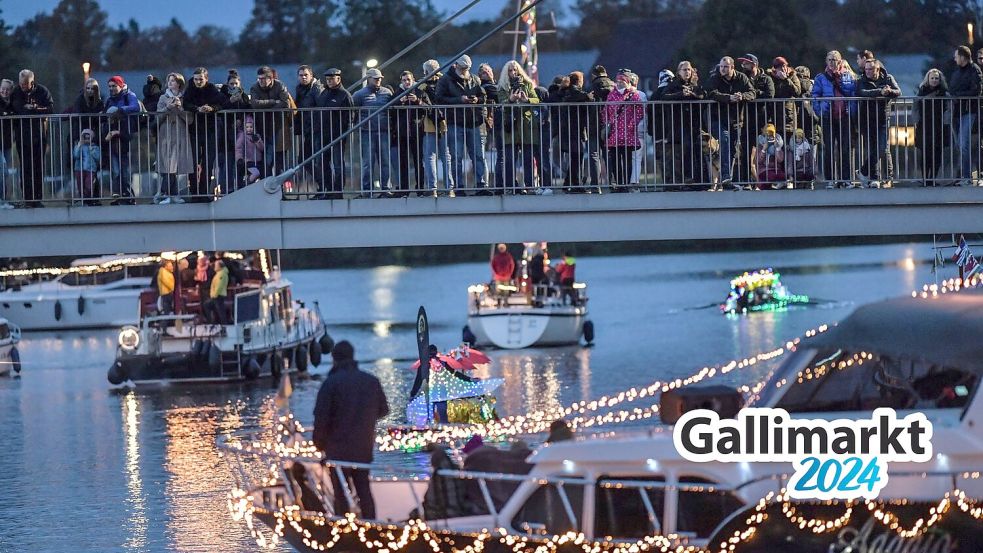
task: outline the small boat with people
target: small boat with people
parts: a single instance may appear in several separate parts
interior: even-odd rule
[[[750,312],[771,311],[782,309],[794,304],[809,304],[811,299],[807,296],[791,293],[781,281],[781,274],[768,268],[750,272],[746,272],[730,280],[730,290],[726,299],[719,307],[723,314],[745,314]]]
[[[21,370],[21,361],[19,351],[17,347],[21,336],[21,331],[18,326],[8,321],[4,318],[0,317],[0,376],[8,376],[11,372],[19,374]]]
[[[299,551],[429,552],[488,551],[506,553],[545,551],[622,553],[628,551],[762,553],[785,550],[807,553],[885,552],[889,551],[966,553],[978,551],[983,528],[983,392],[983,290],[948,289],[864,305],[837,326],[820,328],[784,345],[783,358],[760,383],[735,389],[684,383],[663,393],[659,399],[664,424],[622,434],[610,432],[546,443],[526,458],[524,467],[464,471],[434,452],[435,470],[428,479],[420,479],[418,467],[348,463],[324,459],[292,415],[281,416],[274,431],[220,437],[219,444],[237,481],[227,503],[234,518],[243,521],[258,543],[268,547],[285,540]],[[675,447],[673,424],[689,409],[712,407],[723,418],[732,416],[741,405],[784,409],[793,418],[828,421],[869,418],[880,408],[895,409],[898,421],[909,415],[924,416],[933,426],[931,455],[924,462],[892,461],[878,477],[886,480],[877,497],[843,500],[796,499],[787,492],[792,464],[772,461],[754,462],[690,461]],[[371,492],[378,507],[371,519],[360,516],[358,496],[345,478],[329,478],[354,469],[373,469]],[[339,493],[347,512],[335,512]],[[693,383],[715,376],[703,370]]]
[[[142,254],[138,255],[113,255],[73,260],[69,267],[44,267],[0,270],[0,315],[18,324],[23,331],[74,330],[98,328],[117,328],[124,325],[136,324],[139,319],[139,299],[141,291],[148,287],[160,261],[161,256]]]
[[[463,341],[479,346],[493,346],[505,349],[518,349],[537,346],[556,346],[578,344],[582,337],[587,345],[594,341],[594,325],[588,318],[587,284],[575,281],[576,260],[566,251],[557,266],[550,266],[547,242],[529,242],[524,244],[520,263],[517,267],[505,244],[498,244],[492,255],[492,282],[468,286],[468,319],[462,333]]]
[[[319,366],[324,351],[330,351],[333,343],[327,334],[317,301],[311,307],[293,297],[291,282],[280,275],[279,268],[269,269],[265,250],[259,250],[260,268],[240,266],[237,256],[209,258],[198,251],[197,269],[174,272],[192,252],[181,252],[164,261],[158,273],[158,287],[144,290],[139,299],[139,324],[124,326],[119,332],[116,358],[108,373],[109,382],[115,386],[128,381],[136,385],[149,384],[241,381],[292,371],[306,371],[310,365]],[[161,294],[161,286],[171,293]]]

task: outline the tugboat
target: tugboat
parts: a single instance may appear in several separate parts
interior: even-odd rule
[[[12,269],[0,272],[4,285],[0,295],[0,315],[16,322],[24,331],[48,330],[75,330],[97,328],[116,328],[137,323],[139,319],[139,297],[141,292],[151,284],[151,279],[161,256],[143,255],[117,255],[77,259],[67,268]],[[19,280],[25,276],[33,281],[22,285]],[[39,280],[55,274],[54,280]]]
[[[3,318],[0,318],[0,376],[6,376],[12,372],[20,373],[21,369],[21,362],[18,348],[16,347],[20,340],[21,332],[20,328]]]
[[[582,336],[588,345],[594,341],[594,324],[587,319],[587,286],[584,282],[557,283],[548,279],[549,260],[545,242],[524,243],[518,281],[494,281],[490,283],[475,284],[468,287],[468,320],[463,332],[463,341],[478,346],[490,345],[505,349],[518,349],[537,346],[556,346],[578,344]]]
[[[378,508],[372,521],[359,517],[356,496],[347,481],[334,490],[328,473],[355,465],[323,459],[292,417],[281,418],[273,442],[268,434],[248,434],[218,439],[238,483],[227,503],[235,520],[242,520],[261,546],[286,541],[299,551],[378,551],[431,552],[478,551],[522,553],[537,551],[615,553],[631,551],[754,553],[792,551],[803,553],[885,552],[889,551],[977,553],[983,529],[983,402],[983,290],[887,300],[860,308],[838,326],[789,343],[790,355],[761,385],[749,388],[750,407],[781,407],[796,418],[831,420],[867,418],[879,407],[923,415],[934,424],[931,459],[925,462],[892,462],[885,471],[889,477],[876,499],[844,500],[793,499],[783,491],[792,468],[790,462],[691,462],[681,456],[674,445],[672,426],[654,426],[646,432],[611,433],[548,444],[527,458],[532,467],[527,475],[437,469],[427,483],[420,479],[417,467],[374,466],[372,490]],[[662,396],[660,415],[671,425],[691,399],[695,406],[728,404],[735,391],[683,386],[688,398]],[[353,515],[332,512],[333,496],[343,492]]]
[[[793,304],[806,304],[810,302],[809,296],[790,293],[780,279],[781,275],[769,268],[743,274],[732,279],[730,283],[731,288],[727,298],[720,306],[721,312],[725,314],[744,314],[750,312],[779,310]]]
[[[220,382],[250,380],[269,375],[277,377],[286,370],[306,371],[309,364],[319,366],[323,352],[329,352],[334,343],[327,334],[318,303],[309,308],[292,297],[290,281],[281,277],[275,267],[269,280],[261,270],[241,269],[239,284],[228,288],[229,301],[223,317],[227,324],[208,322],[198,288],[175,290],[175,313],[162,313],[157,305],[157,291],[145,290],[140,297],[140,322],[138,326],[124,326],[119,333],[116,360],[108,372],[108,381],[115,386],[131,380],[135,385],[192,382]]]

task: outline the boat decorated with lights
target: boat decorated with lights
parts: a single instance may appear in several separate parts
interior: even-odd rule
[[[529,413],[462,430],[434,431],[430,440],[452,442],[470,433],[521,435],[542,431],[549,420],[560,415],[581,431],[599,421],[637,420],[659,415],[666,424],[624,434],[609,433],[547,444],[528,456],[528,474],[463,471],[455,467],[434,470],[427,482],[416,469],[373,465],[376,519],[363,521],[358,515],[357,497],[347,483],[333,490],[329,472],[357,465],[322,459],[300,424],[289,415],[280,418],[274,431],[221,437],[218,442],[237,481],[227,503],[234,519],[242,520],[259,543],[269,548],[285,540],[299,551],[523,552],[665,552],[766,553],[785,550],[806,553],[856,552],[965,553],[978,551],[983,528],[983,393],[983,290],[958,290],[961,285],[863,306],[836,327],[822,326],[769,352],[715,367],[705,367],[687,378],[653,384],[554,411]],[[732,416],[742,403],[750,406],[783,408],[794,418],[831,420],[868,418],[877,408],[894,408],[899,417],[920,412],[933,424],[932,455],[927,462],[892,462],[885,472],[889,479],[875,499],[823,500],[793,499],[786,488],[792,465],[778,462],[691,462],[674,447],[672,424],[689,409],[713,404],[723,417]],[[733,389],[698,385],[765,362],[773,363],[763,381]],[[349,514],[331,512],[335,494],[344,494]],[[379,435],[380,451],[391,451],[392,437]],[[602,408],[615,409],[613,418],[598,414]]]
[[[810,303],[809,297],[805,295],[791,294],[781,280],[781,273],[774,272],[770,269],[763,269],[753,272],[746,272],[730,281],[731,289],[724,303],[720,304],[721,311],[726,314],[740,314],[759,311],[772,311],[782,309],[794,304],[805,304]]]
[[[24,331],[48,330],[74,330],[96,328],[113,328],[136,324],[140,317],[139,300],[141,292],[149,286],[161,256],[143,255],[114,255],[74,260],[69,267],[49,267],[0,270],[0,315],[17,323]]]
[[[21,369],[21,361],[19,352],[17,345],[20,340],[21,332],[18,326],[0,317],[0,376],[8,376],[11,372],[20,373]]]
[[[594,326],[588,319],[588,305],[587,285],[582,282],[560,283],[558,279],[549,279],[549,260],[546,250],[546,243],[525,243],[521,263],[516,272],[518,277],[509,281],[474,284],[468,287],[468,314],[467,325],[463,331],[463,341],[479,346],[493,346],[505,349],[518,349],[537,346],[557,346],[578,344],[582,337],[588,345],[594,341]]]
[[[282,277],[276,267],[268,269],[265,251],[261,250],[262,269],[237,268],[237,283],[228,287],[228,297],[221,322],[207,320],[205,300],[196,286],[181,288],[179,281],[174,294],[174,312],[161,312],[155,289],[144,290],[140,298],[140,317],[138,326],[123,326],[119,334],[116,358],[107,375],[111,384],[118,385],[128,381],[136,385],[191,382],[215,382],[249,380],[294,370],[304,372],[311,365],[317,366],[334,344],[327,334],[317,301],[311,307],[293,298],[290,281]],[[179,259],[192,252],[175,254]]]

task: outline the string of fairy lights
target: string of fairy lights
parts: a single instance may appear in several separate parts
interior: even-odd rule
[[[381,553],[397,553],[420,541],[435,553],[448,549],[462,553],[481,553],[490,545],[499,543],[515,553],[555,553],[559,547],[573,545],[588,553],[646,553],[650,551],[684,553],[735,553],[740,545],[753,539],[776,505],[790,525],[817,534],[827,534],[842,529],[860,512],[868,512],[870,519],[904,539],[917,539],[930,531],[953,512],[963,513],[978,521],[983,521],[983,504],[955,486],[907,527],[901,521],[912,519],[892,511],[891,505],[912,505],[912,500],[860,500],[818,502],[824,506],[843,505],[843,514],[826,519],[806,517],[784,488],[760,498],[744,520],[744,526],[715,546],[704,548],[688,545],[677,535],[653,535],[628,543],[589,539],[582,533],[572,532],[540,538],[510,533],[504,527],[470,533],[431,528],[422,520],[387,525],[357,520],[351,513],[342,519],[304,511],[297,505],[257,506],[256,498],[237,486],[228,495],[228,507],[234,520],[244,520],[259,547],[273,548],[283,539],[288,528],[299,536],[310,550],[325,551],[337,546],[346,536],[357,541],[365,550]],[[647,399],[654,401],[658,394],[697,383],[777,358],[797,348],[801,341],[827,331],[831,327],[823,325],[773,350],[715,367],[704,367],[687,378],[655,382],[594,400],[577,402],[563,408],[539,411],[481,425],[433,429],[405,435],[386,435],[378,437],[379,450],[390,451],[421,443],[452,442],[474,435],[503,436],[541,432],[556,418],[566,418],[575,429],[652,417],[659,413],[656,403],[599,414],[593,412]],[[279,457],[296,456],[318,459],[322,455],[311,443],[299,438],[305,428],[290,415],[279,418],[273,440],[231,444],[237,454],[273,454]],[[843,357],[800,370],[795,378],[798,382],[821,377],[831,370],[841,370],[873,360],[874,354],[858,351],[850,357]],[[983,284],[983,279],[972,278],[964,280],[951,279],[938,286],[926,286],[921,293],[913,292],[913,297],[931,298]],[[269,537],[252,521],[257,511],[271,516],[274,522]],[[738,388],[750,398],[757,398],[771,379]],[[266,485],[277,484],[280,467],[273,463]],[[981,471],[959,473],[964,480],[980,480]],[[311,532],[320,528],[328,532],[319,542]],[[779,388],[787,384],[788,378],[773,383]]]
[[[585,553],[638,553],[650,551],[684,553],[735,553],[740,545],[751,541],[763,523],[771,517],[770,509],[776,506],[792,526],[819,535],[834,532],[848,525],[861,508],[857,501],[824,501],[811,504],[822,506],[844,505],[844,513],[832,519],[818,519],[802,516],[784,488],[759,499],[744,520],[744,528],[736,530],[715,547],[705,548],[683,544],[680,536],[654,534],[629,543],[589,539],[583,533],[571,531],[562,534],[539,538],[511,533],[505,528],[484,529],[479,532],[453,532],[446,529],[433,529],[424,520],[412,519],[403,524],[383,524],[357,520],[351,512],[340,518],[333,518],[324,513],[304,511],[297,505],[282,505],[274,509],[257,506],[254,497],[244,490],[237,488],[227,495],[227,505],[234,521],[244,521],[260,547],[272,549],[284,538],[287,527],[299,536],[306,547],[312,550],[325,551],[332,549],[346,536],[356,539],[365,550],[392,553],[403,551],[415,542],[422,541],[435,553],[445,550],[445,546],[456,552],[480,553],[496,541],[516,553],[551,553],[566,545],[575,545]],[[893,501],[865,500],[861,503],[870,514],[872,520],[903,539],[916,539],[928,533],[951,513],[958,511],[967,514],[977,521],[983,521],[983,506],[968,497],[964,490],[954,487],[907,528],[901,523],[902,517],[890,509],[891,504],[906,506],[913,502],[906,499]],[[270,514],[274,521],[269,538],[253,521],[256,511]],[[981,472],[966,472],[959,474],[964,480],[979,480]],[[323,527],[327,533],[318,541],[314,533]]]
[[[99,274],[116,271],[122,268],[155,264],[165,260],[180,260],[190,255],[192,251],[182,252],[164,252],[159,255],[131,256],[125,256],[115,257],[99,263],[89,263],[67,267],[41,267],[0,270],[0,278],[13,277],[55,277],[70,274]],[[221,255],[226,259],[243,260],[244,255],[234,252],[225,252]],[[261,257],[265,260],[265,253],[262,249]],[[264,272],[268,271],[264,264]],[[203,254],[199,251],[199,255]]]

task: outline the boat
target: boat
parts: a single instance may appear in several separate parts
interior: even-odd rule
[[[230,324],[210,323],[206,319],[197,287],[175,291],[175,312],[165,314],[158,311],[156,290],[143,290],[139,300],[140,316],[138,325],[124,326],[119,333],[116,358],[107,375],[111,384],[118,385],[128,381],[136,385],[175,383],[221,382],[251,380],[270,375],[276,377],[287,371],[306,371],[310,364],[319,365],[323,354],[330,352],[333,343],[327,334],[317,301],[309,307],[293,298],[290,281],[283,278],[275,268],[269,278],[260,270],[242,269],[239,284],[229,286],[225,318]]]
[[[503,378],[477,378],[464,373],[489,362],[488,357],[466,344],[445,353],[434,351],[430,361],[430,369],[424,385],[428,390],[423,390],[422,386],[415,390],[406,408],[406,418],[412,428],[424,428],[434,424],[474,424],[496,419],[494,391],[504,383]],[[411,368],[418,371],[421,364],[418,360]]]
[[[12,371],[19,374],[21,370],[21,363],[19,351],[16,345],[20,342],[21,331],[18,326],[8,321],[4,318],[0,317],[0,376],[8,376]]]
[[[141,291],[149,286],[160,260],[160,256],[142,255],[111,255],[73,260],[69,268],[46,268],[2,271],[1,275],[6,283],[0,294],[0,315],[18,324],[22,330],[31,331],[50,330],[72,330],[119,327],[136,324],[139,319],[139,298]],[[57,274],[53,280],[39,280],[21,285],[18,277],[40,278]]]
[[[582,337],[588,345],[594,341],[594,325],[588,318],[588,303],[587,284],[578,281],[567,287],[544,279],[536,282],[530,273],[534,263],[549,264],[544,243],[525,243],[518,280],[508,284],[495,282],[475,284],[468,287],[468,315],[467,324],[463,331],[463,341],[479,346],[493,346],[505,349],[517,349],[539,346],[557,346],[578,344]]]
[[[730,282],[730,291],[726,299],[720,306],[721,312],[725,314],[743,314],[751,312],[780,310],[794,304],[810,304],[810,298],[805,295],[791,294],[781,280],[781,275],[771,269],[761,269],[753,272],[747,272],[734,278]]]
[[[759,385],[746,387],[749,407],[783,407],[795,418],[828,420],[866,418],[879,408],[894,408],[899,418],[920,412],[933,424],[932,453],[927,462],[892,462],[886,470],[890,477],[876,498],[853,500],[794,499],[786,492],[791,463],[767,462],[695,462],[685,459],[674,446],[672,422],[691,406],[715,405],[727,409],[736,390],[682,385],[683,395],[661,395],[663,425],[628,434],[603,434],[544,445],[527,458],[532,470],[525,474],[437,470],[426,483],[417,469],[372,465],[376,518],[365,521],[358,516],[357,500],[347,483],[333,491],[327,472],[357,465],[322,459],[295,418],[281,417],[275,430],[263,435],[248,433],[218,439],[238,483],[227,498],[233,518],[242,521],[260,544],[268,547],[284,540],[299,551],[430,552],[487,551],[506,553],[545,551],[622,553],[636,551],[763,553],[777,551],[824,553],[905,551],[911,553],[977,553],[983,529],[983,393],[983,289],[887,300],[861,307],[837,326],[812,332],[787,344],[786,358]],[[427,502],[445,505],[438,517],[410,518],[409,512],[428,513]],[[343,494],[350,514],[333,513],[333,494]],[[508,492],[500,503],[494,498],[504,490]]]

